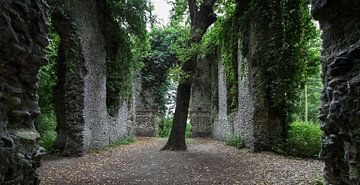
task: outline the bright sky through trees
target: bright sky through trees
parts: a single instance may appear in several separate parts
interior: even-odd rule
[[[169,12],[171,9],[171,4],[169,4],[168,5],[167,0],[151,0],[154,6],[154,13],[158,18],[159,23],[162,25],[164,25],[168,23],[169,21],[169,17],[170,13]]]

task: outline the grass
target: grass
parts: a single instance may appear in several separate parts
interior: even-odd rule
[[[173,118],[172,117],[168,117],[164,119],[162,127],[160,130],[160,131],[158,135],[160,137],[166,138],[169,137],[171,130]],[[191,136],[191,131],[192,127],[191,123],[187,123],[185,134],[186,138],[190,138]]]
[[[238,149],[245,147],[245,143],[242,137],[240,136],[235,135],[231,135],[227,137],[226,141],[226,145],[233,146]]]
[[[96,149],[92,149],[91,152],[98,153],[100,153],[109,149],[114,148],[125,145],[129,145],[135,141],[133,137],[128,137],[130,136],[126,137],[125,137],[115,141],[111,142],[109,145],[102,148]]]

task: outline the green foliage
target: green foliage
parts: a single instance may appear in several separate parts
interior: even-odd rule
[[[308,120],[312,122],[319,122],[318,115],[319,117],[319,110],[321,103],[320,99],[321,93],[323,86],[321,78],[319,73],[319,76],[314,76],[308,77],[308,79],[305,85],[307,85],[308,93],[307,91],[308,111]],[[304,87],[298,89],[298,99],[294,104],[294,109],[293,118],[296,120],[305,120],[305,96]]]
[[[143,88],[150,90],[155,97],[155,102],[157,106],[158,111],[163,112],[165,109],[165,93],[167,92],[169,84],[168,79],[169,69],[173,66],[179,63],[175,55],[171,50],[171,46],[175,41],[179,31],[174,29],[170,27],[164,28],[154,28],[150,34],[150,39],[149,37],[150,45],[150,50],[146,54],[143,59],[144,63],[144,68],[143,66],[142,71]]]
[[[129,137],[125,137],[115,141],[113,141],[107,146],[103,148],[97,149],[93,149],[92,152],[96,153],[100,153],[104,151],[108,150],[112,148],[116,148],[124,145],[129,145],[135,142],[134,138],[127,136]]]
[[[49,150],[51,149],[54,142],[57,136],[57,134],[55,130],[56,128],[56,117],[54,112],[52,111],[48,111],[50,112],[44,112],[37,118],[35,122],[37,131],[39,132],[41,137],[40,136],[39,145],[46,149]]]
[[[321,140],[322,132],[320,129],[320,125],[315,123],[309,122],[308,123],[299,121],[294,121],[290,126],[290,128],[288,132],[288,138],[286,143],[285,146],[281,147],[284,153],[287,155],[295,156],[300,157],[317,157],[320,151],[321,145]]]
[[[326,183],[324,177],[322,175],[318,175],[317,177],[316,175],[315,181],[315,185],[325,185]]]
[[[227,97],[228,113],[234,112],[237,108],[238,104],[237,98],[238,90],[237,86],[238,82],[238,75],[237,71],[238,67],[238,48],[239,50],[238,42],[241,37],[241,26],[243,21],[243,17],[241,13],[240,5],[233,1],[224,1],[217,4],[217,10],[224,15],[219,17],[213,26],[207,31],[202,40],[201,45],[199,50],[203,55],[211,57],[218,57],[217,55],[220,50],[221,57],[224,67],[227,83]]]
[[[151,19],[150,15],[151,9],[151,7],[148,0],[110,0],[106,1],[108,2],[112,10],[114,20],[116,20],[124,29],[128,34],[130,34],[134,35],[138,37],[142,40],[145,40],[147,35],[146,26],[147,20]]]
[[[171,117],[166,117],[163,121],[162,125],[160,125],[159,137],[169,137],[171,130],[173,118]],[[191,136],[191,130],[192,126],[191,123],[187,123],[185,134],[186,138],[190,138]]]
[[[148,39],[148,35],[146,29],[146,21],[150,19],[151,6],[147,0],[135,0],[131,1],[121,0],[107,0],[110,10],[106,10],[109,15],[107,15],[107,20],[101,23],[106,28],[103,32],[106,41],[107,61],[106,65],[107,81],[106,85],[107,89],[107,106],[109,114],[113,116],[117,111],[119,104],[120,98],[128,99],[131,95],[132,87],[132,80],[135,72],[142,66],[141,63],[145,54],[149,48]]]
[[[55,73],[55,69],[57,56],[57,49],[60,41],[60,37],[55,31],[53,27],[50,27],[50,34],[49,32],[50,43],[47,49],[48,54],[49,58],[49,62],[45,65],[40,68],[39,75],[39,80],[38,82],[39,88],[38,92],[39,96],[39,105],[42,113],[35,121],[35,125],[40,134],[40,139],[39,144],[46,149],[51,149],[53,143],[56,137],[56,131],[55,133],[56,125],[56,118],[54,110],[53,99],[53,89],[57,82],[57,78]]]
[[[238,149],[245,147],[245,143],[242,137],[237,135],[231,134],[233,135],[228,136],[226,139],[226,145],[233,146]]]
[[[128,145],[134,142],[134,138],[132,137],[124,137],[124,138],[114,141],[111,142],[108,147],[110,148],[114,148],[122,145]]]

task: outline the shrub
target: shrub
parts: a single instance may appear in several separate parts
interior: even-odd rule
[[[168,117],[163,120],[163,124],[161,125],[160,126],[159,137],[169,137],[172,125],[173,118],[172,117]],[[188,138],[190,138],[191,134],[191,130],[192,126],[189,122],[186,127],[185,136]]]
[[[306,122],[296,121],[290,125],[290,128],[288,132],[288,137],[287,141],[285,145],[285,150],[287,154],[288,155],[300,157],[317,157],[320,151],[321,145],[321,139],[322,131],[320,130],[320,126],[321,125],[310,122]]]
[[[45,112],[43,113],[36,119],[35,124],[37,130],[40,134],[40,138],[39,142],[40,146],[41,146],[47,150],[50,150],[57,136],[57,134],[55,130],[56,128],[56,117],[54,112],[52,111],[48,111],[50,112]]]
[[[238,149],[243,148],[245,145],[245,143],[242,137],[240,136],[235,135],[231,135],[229,136],[228,136],[226,140],[226,144],[230,146],[233,146]]]

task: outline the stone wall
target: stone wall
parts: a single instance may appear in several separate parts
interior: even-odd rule
[[[57,129],[58,135],[54,146],[67,155],[80,155],[89,150],[103,147],[114,141],[122,138],[131,135],[131,122],[134,116],[131,115],[132,103],[124,97],[120,98],[118,102],[111,102],[118,104],[118,108],[112,117],[109,115],[106,102],[107,91],[106,90],[106,67],[107,62],[117,62],[109,60],[112,56],[106,50],[107,41],[105,36],[108,24],[104,25],[104,20],[114,22],[104,1],[84,1],[72,0],[64,2],[64,8],[55,9],[52,13],[52,21],[61,38],[58,61],[57,74],[59,78],[55,93],[55,107],[57,115],[58,125]],[[111,32],[116,32],[118,28],[111,27]]]
[[[41,149],[37,143],[37,141],[40,136],[34,126],[34,120],[40,113],[38,102],[37,90],[38,88],[37,83],[38,79],[37,74],[40,66],[46,63],[47,59],[43,52],[45,48],[48,44],[46,19],[43,6],[42,1],[38,0],[27,1],[23,0],[1,0],[0,5],[0,104],[0,184],[17,185],[27,185],[38,184],[38,180],[34,170],[40,166]]]
[[[160,124],[163,118],[163,114],[159,113],[155,100],[155,96],[150,90],[145,88],[143,82],[142,72],[138,72],[137,77],[135,81],[135,91],[136,107],[135,105],[136,114],[135,121],[133,126],[134,134],[138,136],[145,136],[149,137],[156,136]]]
[[[226,76],[225,74],[223,62],[220,56],[220,52],[219,52],[216,58],[216,64],[218,65],[217,70],[218,68],[217,81],[217,88],[218,94],[217,92],[218,99],[217,97],[217,102],[213,102],[213,103],[218,105],[217,113],[213,123],[212,134],[213,137],[220,140],[226,140],[227,137],[233,134],[233,127],[232,122],[229,121],[227,113],[228,113],[227,108],[227,93]]]
[[[312,14],[320,22],[320,26],[322,30],[323,48],[321,57],[324,87],[321,98],[322,103],[320,113],[321,127],[324,132],[322,143],[321,159],[325,161],[325,177],[327,184],[342,185],[355,185],[360,184],[360,100],[360,1],[354,0],[335,0],[331,1],[319,0],[312,0]]]
[[[196,75],[193,81],[191,91],[190,114],[190,118],[192,126],[191,135],[193,137],[206,137],[211,136],[212,121],[211,116],[211,97],[212,93],[211,88],[212,81],[211,80],[211,69],[213,66],[212,60],[207,58],[199,60],[196,65]]]

